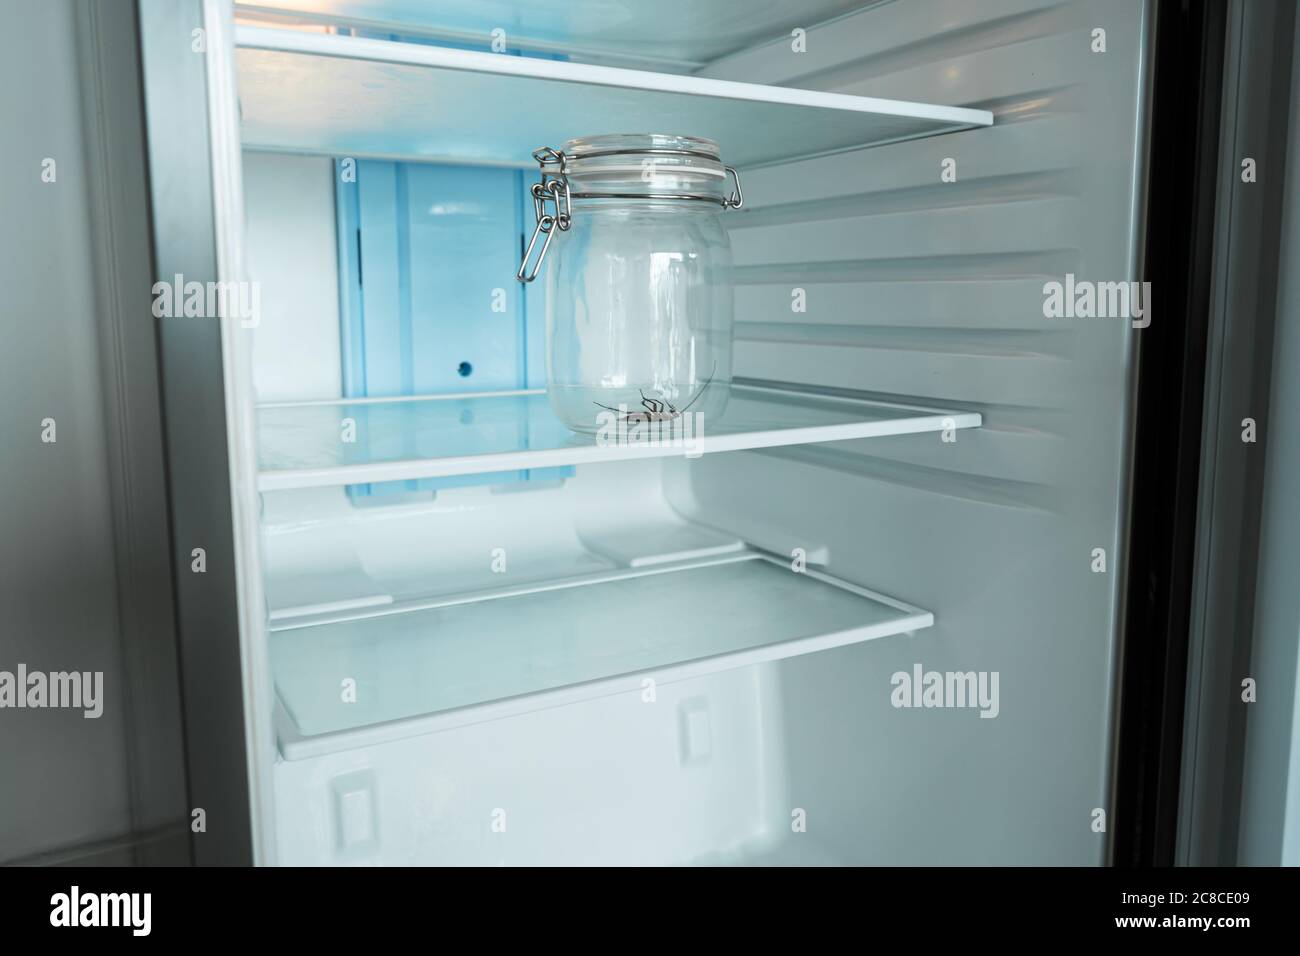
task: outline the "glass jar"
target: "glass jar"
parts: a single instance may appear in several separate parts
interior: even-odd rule
[[[732,324],[731,248],[721,213],[742,203],[736,172],[721,163],[718,144],[698,137],[651,134],[617,134],[570,140],[559,150],[543,149],[534,154],[542,167],[542,181],[532,188],[539,223],[517,278],[534,279],[552,243],[546,281],[548,397],[558,417],[573,430],[594,434],[614,422],[628,425],[671,422],[688,413],[701,426],[721,415],[726,404],[732,375]],[[530,275],[525,270],[540,236],[542,248]],[[729,190],[728,173],[735,179],[735,191]]]

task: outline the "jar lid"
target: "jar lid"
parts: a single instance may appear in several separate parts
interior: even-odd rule
[[[609,198],[707,198],[725,205],[727,171],[721,160],[719,145],[714,141],[700,137],[664,134],[628,134],[624,133],[578,138],[566,142],[562,147],[574,199]]]
[[[530,284],[537,276],[555,233],[569,231],[573,217],[572,201],[648,203],[654,205],[681,200],[717,203],[724,209],[739,209],[744,203],[738,171],[721,163],[718,143],[701,137],[661,134],[610,134],[568,140],[559,151],[548,145],[532,151],[542,177],[530,187],[537,222],[515,278]],[[529,264],[540,238],[541,247],[531,268]],[[735,186],[729,195],[725,188],[728,175]]]

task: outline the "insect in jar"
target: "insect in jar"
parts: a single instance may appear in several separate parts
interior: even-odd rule
[[[694,397],[680,410],[665,399],[645,397],[643,390],[639,390],[641,397],[641,403],[645,410],[638,412],[628,412],[622,416],[622,421],[628,424],[647,424],[653,422],[672,421],[684,414],[700,397],[712,382],[716,370],[716,366]],[[597,407],[619,413],[619,409],[596,402]]]

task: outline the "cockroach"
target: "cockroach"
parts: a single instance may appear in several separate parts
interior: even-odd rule
[[[640,389],[641,403],[646,410],[642,412],[627,412],[622,419],[626,424],[644,424],[675,420],[687,411],[698,399],[712,382],[716,370],[716,366],[695,396],[680,410],[664,399],[648,398],[644,395],[644,391]],[[595,402],[598,407],[619,413],[618,409]]]

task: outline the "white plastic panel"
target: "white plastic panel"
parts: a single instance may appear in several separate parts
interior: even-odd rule
[[[789,566],[760,554],[743,555],[604,575],[511,593],[451,599],[433,608],[277,632],[271,638],[272,667],[285,716],[281,731],[281,752],[292,759],[623,692],[641,693],[644,679],[665,683],[925,628],[934,623],[932,614],[809,570],[797,574]],[[340,692],[346,681],[354,681],[355,700]]]
[[[578,137],[617,132],[666,132],[707,137],[720,142],[726,163],[742,167],[849,147],[883,143],[992,124],[987,111],[786,88],[283,29],[240,26],[237,55],[244,146],[348,156],[367,155],[530,166],[534,149]]]
[[[982,421],[977,413],[808,396],[780,390],[735,386],[720,421],[703,423],[698,432],[683,430],[676,438],[667,431],[659,442],[640,441],[634,433],[618,443],[598,442],[598,437],[573,433],[554,416],[544,392],[433,396],[414,399],[342,401],[261,406],[259,412],[261,491],[480,473],[702,453],[973,427]]]
[[[278,762],[275,767],[280,861],[290,865],[659,865],[772,859],[774,837],[790,836],[789,809],[779,795],[783,764],[777,729],[781,718],[773,667],[769,664],[658,686],[652,700],[636,691],[464,727],[452,732],[407,737],[358,749]],[[689,721],[708,734],[707,753],[684,749],[683,724]],[[805,845],[816,836],[802,833],[787,841]]]
[[[248,153],[243,154],[247,243],[252,278],[259,283],[260,305],[257,327],[247,330],[253,338],[253,380],[257,401],[285,401],[297,399],[335,397],[341,395],[339,313],[334,197],[334,164],[325,158]]]
[[[737,263],[736,375],[860,391],[894,401],[948,403],[984,412],[984,425],[947,444],[910,437],[780,448],[664,465],[681,487],[669,499],[683,512],[775,552],[815,537],[831,551],[830,571],[936,610],[937,624],[921,642],[885,641],[781,663],[791,805],[807,809],[811,831],[828,835],[841,857],[858,864],[1093,865],[1105,859],[1107,837],[1090,828],[1094,808],[1110,808],[1110,729],[1119,588],[1127,568],[1123,540],[1132,357],[1147,330],[1128,318],[1047,318],[1043,314],[1045,284],[1066,279],[1120,282],[1138,279],[1148,5],[1124,0],[913,0],[883,3],[809,33],[808,55],[788,58],[777,41],[711,65],[709,75],[878,96],[905,95],[996,111],[993,127],[770,167],[748,176],[746,208],[728,217]],[[919,665],[927,671],[999,674],[1001,706],[996,719],[963,708],[894,708],[890,675]],[[790,313],[790,288],[806,289],[806,312]],[[1096,30],[1106,30],[1106,53],[1093,52]],[[1152,323],[1162,322],[1157,287]]]

